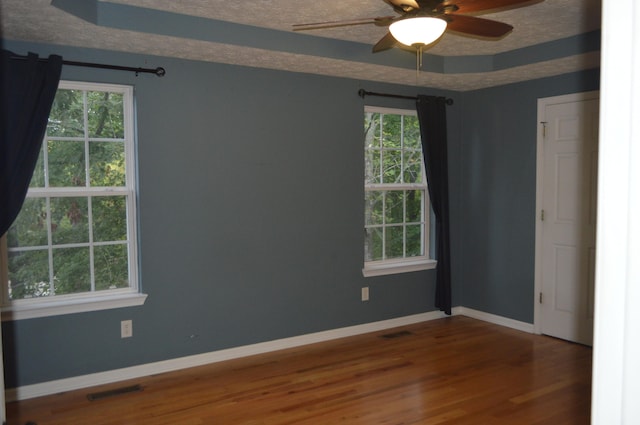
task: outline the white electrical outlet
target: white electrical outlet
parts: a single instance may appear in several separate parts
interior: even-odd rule
[[[369,287],[362,287],[361,290],[361,300],[364,301],[368,301],[369,299]]]
[[[121,338],[125,338],[132,337],[133,332],[132,331],[132,320],[125,320],[121,321]]]

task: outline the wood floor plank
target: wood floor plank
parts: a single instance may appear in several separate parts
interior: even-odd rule
[[[200,424],[287,425],[375,424],[502,425],[528,424],[578,425],[590,423],[591,348],[547,337],[529,334],[460,316],[456,316],[395,329],[315,344],[92,388],[12,403],[7,405],[8,425],[24,425],[29,419],[40,425],[125,425]],[[86,395],[139,384],[143,390],[90,401]]]

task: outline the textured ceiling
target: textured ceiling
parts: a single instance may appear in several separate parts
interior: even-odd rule
[[[599,51],[570,50],[546,57],[540,53],[530,62],[519,60],[507,66],[459,72],[427,67],[417,75],[414,67],[415,59],[406,52],[384,52],[373,55],[369,48],[386,33],[386,28],[366,25],[299,32],[291,31],[291,24],[393,15],[391,8],[381,0],[327,0],[303,3],[298,0],[258,0],[251,2],[230,2],[218,0],[112,0],[95,3],[111,7],[111,15],[122,14],[120,19],[105,23],[99,18],[86,20],[52,5],[50,0],[2,0],[0,8],[3,37],[11,40],[37,42],[149,54],[360,79],[459,90],[468,90],[599,67]],[[480,40],[448,33],[425,54],[425,62],[444,61],[465,60],[480,62],[519,52],[527,52],[539,45],[541,51],[552,50],[559,42],[600,29],[600,0],[547,0],[541,3],[517,9],[482,16],[514,25],[514,31],[499,41]],[[220,26],[225,23],[241,24],[228,26],[225,35],[179,31],[177,22],[187,22],[188,26]],[[75,4],[73,0],[55,0],[56,5]],[[254,34],[259,38],[274,40],[252,40],[244,34]],[[131,23],[131,16],[145,16]],[[89,3],[97,0],[82,0]]]

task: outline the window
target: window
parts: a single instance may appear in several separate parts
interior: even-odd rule
[[[435,261],[430,259],[429,246],[429,219],[430,213],[426,177],[424,171],[421,143],[418,119],[414,111],[366,107],[364,123],[365,212],[364,275],[371,276],[435,268]]]
[[[20,213],[1,243],[3,317],[17,319],[142,304],[146,296],[138,293],[135,199],[135,167],[133,133],[133,87],[99,84],[61,82],[52,107],[43,144],[24,204]]]

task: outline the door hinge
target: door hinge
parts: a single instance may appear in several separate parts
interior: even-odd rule
[[[539,303],[542,304],[543,302],[543,294],[541,291],[539,294]]]
[[[544,221],[545,217],[545,212],[542,208],[541,213],[541,221]]]
[[[543,122],[545,121],[541,122],[539,123],[541,123],[543,127],[542,132],[543,138],[547,137],[546,136],[546,126],[547,122]]]

